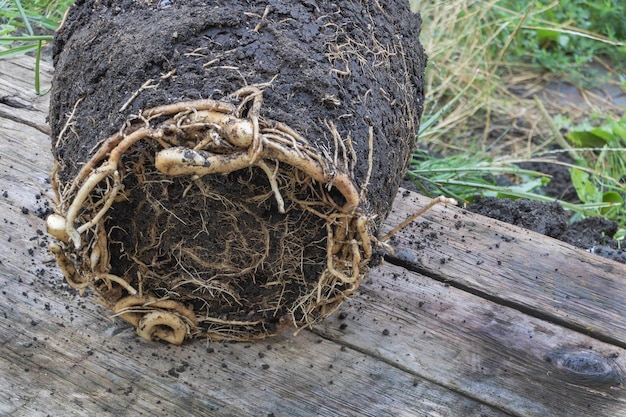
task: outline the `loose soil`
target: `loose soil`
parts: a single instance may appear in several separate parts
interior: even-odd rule
[[[274,1],[268,6],[247,1],[78,1],[57,34],[53,56],[56,72],[52,90],[50,119],[62,212],[65,216],[77,191],[90,177],[80,175],[94,157],[94,169],[105,160],[94,156],[111,143],[118,142],[145,127],[153,135],[132,145],[119,161],[119,169],[102,179],[91,191],[76,220],[86,225],[115,196],[111,209],[87,231],[81,247],[75,248],[76,239],[64,242],[61,261],[70,260],[83,278],[65,273],[80,286],[89,281],[114,311],[119,300],[129,296],[128,285],[147,300],[125,317],[135,323],[153,299],[174,299],[195,313],[198,326],[190,335],[245,339],[276,333],[284,325],[311,323],[330,313],[359,284],[371,255],[366,248],[389,211],[412,149],[423,105],[423,72],[426,60],[419,42],[420,16],[411,13],[405,1]],[[232,148],[216,125],[207,123],[204,130],[185,130],[197,117],[197,109],[186,107],[172,119],[144,111],[162,105],[207,98],[227,108],[235,108],[238,120],[257,120],[265,131],[280,130],[283,148],[293,146],[295,154],[311,155],[324,169],[325,182],[309,178],[297,167],[282,163],[277,155],[267,158],[270,173],[258,164],[217,175],[164,176],[155,166],[155,154],[171,146],[187,147],[179,166],[201,157],[209,169],[213,157],[230,158]],[[358,206],[348,214],[341,210],[350,199],[331,184],[343,174],[358,192]],[[246,99],[232,93],[248,87],[256,88]],[[304,139],[287,141],[284,125]],[[278,190],[285,198],[285,214],[278,203]],[[204,143],[220,150],[216,153],[200,146]],[[263,97],[259,109],[253,99]],[[363,218],[366,226],[355,226]]]
[[[557,203],[546,203],[526,199],[512,200],[489,197],[477,197],[475,201],[468,206],[468,210],[480,214],[529,229],[563,241],[578,247],[619,262],[626,263],[626,252],[618,248],[618,242],[611,238],[617,231],[618,225],[614,222],[601,217],[592,217],[568,224],[568,217],[562,206]]]

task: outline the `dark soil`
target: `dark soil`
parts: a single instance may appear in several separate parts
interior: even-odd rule
[[[626,264],[626,252],[618,248],[617,241],[611,238],[616,232],[618,227],[616,223],[600,217],[592,217],[569,224],[567,215],[562,207],[557,203],[545,203],[526,199],[512,200],[487,197],[477,197],[475,201],[468,206],[468,210],[480,214],[499,220],[526,228],[563,241],[578,247]]]
[[[575,189],[572,183],[568,167],[563,165],[552,163],[544,163],[531,162],[518,164],[521,168],[535,171],[550,175],[550,182],[542,187],[542,192],[549,196],[562,201],[576,203],[580,202]],[[557,157],[558,161],[569,163],[573,163],[573,160],[563,153]]]
[[[478,198],[467,208],[471,211],[506,222],[518,225],[563,241],[578,247],[619,262],[626,263],[626,252],[620,249],[617,241],[611,238],[617,233],[618,224],[603,217],[593,217],[571,223],[563,208],[557,203],[545,203],[523,199],[515,201],[493,198]],[[524,169],[530,169],[550,175],[550,182],[542,188],[542,192],[553,198],[572,203],[580,203],[567,166],[549,163],[524,163],[519,166]],[[570,163],[574,162],[564,153],[560,153],[557,159],[562,162]]]
[[[363,195],[358,210],[371,219],[372,234],[388,214],[414,142],[423,105],[423,72],[426,59],[419,42],[420,16],[410,13],[406,1],[343,1],[279,0],[261,4],[245,0],[109,1],[77,1],[56,37],[54,60],[56,72],[52,90],[50,120],[55,159],[60,163],[59,182],[68,185],[106,138],[118,132],[142,110],[161,105],[204,98],[228,101],[231,93],[245,86],[271,83],[264,91],[261,117],[287,125],[307,138],[319,154],[342,163]],[[254,337],[275,332],[280,321],[297,322],[316,312],[304,311],[297,299],[315,291],[319,273],[326,265],[326,221],[297,205],[294,201],[311,201],[327,191],[321,186],[292,191],[286,215],[279,213],[265,177],[257,166],[225,175],[207,175],[198,180],[187,176],[164,179],[154,167],[153,155],[162,145],[145,141],[138,143],[121,159],[125,199],[116,202],[106,217],[111,263],[109,272],[141,286],[144,292],[160,297],[182,294],[182,302],[192,305],[199,315],[234,321],[258,322],[257,327],[240,329]],[[134,92],[151,79],[157,87],[146,88],[121,111]],[[336,296],[354,287],[337,283],[327,296]],[[121,296],[118,288],[101,293],[112,302]],[[70,133],[58,140],[72,113]],[[294,169],[281,168],[280,175],[294,176]],[[339,142],[328,129],[331,122],[340,136]],[[341,205],[341,196],[333,190],[330,198]],[[373,155],[367,142],[373,128]],[[167,78],[161,78],[173,70],[177,73]]]

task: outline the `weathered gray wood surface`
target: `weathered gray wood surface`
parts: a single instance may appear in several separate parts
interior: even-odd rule
[[[356,296],[344,304],[337,313],[315,329],[248,344],[226,344],[201,341],[180,347],[146,342],[137,338],[129,327],[95,303],[92,297],[81,298],[65,284],[47,251],[42,215],[52,195],[47,181],[51,160],[46,125],[47,97],[35,97],[32,85],[33,60],[26,57],[0,62],[0,350],[0,416],[272,415],[279,416],[341,415],[368,416],[626,416],[626,267],[539,235],[454,208],[437,207],[392,240],[395,252],[384,264],[373,269]],[[389,229],[427,200],[412,193],[401,194],[387,223]],[[44,83],[50,81],[51,66],[43,65]]]

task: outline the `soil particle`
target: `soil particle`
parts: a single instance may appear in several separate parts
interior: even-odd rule
[[[493,218],[531,230],[555,238],[561,235],[565,230],[567,226],[567,216],[563,208],[557,203],[544,203],[526,199],[521,199],[514,201],[489,197],[479,197],[468,207],[469,211]]]

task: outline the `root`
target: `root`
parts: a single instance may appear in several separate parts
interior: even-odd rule
[[[131,296],[120,299],[113,307],[115,314],[135,326],[139,336],[147,340],[163,340],[173,344],[181,345],[190,332],[196,331],[197,323],[195,314],[181,303],[171,300],[159,300],[152,297],[144,297]]]
[[[187,327],[182,319],[181,320],[178,316],[168,312],[152,311],[142,316],[137,325],[137,334],[141,337],[147,340],[163,340],[178,345],[182,344],[188,332]]]
[[[69,285],[74,288],[79,290],[80,294],[83,295],[84,291],[90,284],[89,280],[80,274],[78,272],[73,262],[65,254],[62,247],[52,242],[49,246],[50,251],[53,253],[57,262]]]
[[[280,192],[276,181],[276,177],[278,172],[278,162],[276,165],[274,170],[272,171],[264,161],[261,161],[256,164],[263,170],[267,176],[276,199],[279,213],[284,214],[285,212],[285,208],[284,201]]]
[[[62,140],[65,135],[66,130],[71,127],[74,122],[72,121],[74,117],[76,111],[79,105],[83,100],[85,98],[81,98],[76,101],[76,102],[73,107],[72,111],[68,117],[68,118],[64,126],[60,132],[58,136],[57,140],[55,144],[55,148],[58,147]]]
[[[370,126],[369,130],[368,149],[368,167],[366,177],[361,187],[361,198],[364,198],[367,192],[367,188],[369,184],[373,168],[373,139],[374,135],[373,130],[373,126]]]
[[[370,128],[368,168],[361,192],[350,179],[347,148],[354,155],[350,137],[346,146],[335,130],[335,147],[343,151],[343,160],[331,159],[313,147],[307,139],[285,124],[261,118],[264,86],[247,86],[231,94],[226,102],[207,99],[170,104],[149,109],[130,119],[119,132],[103,141],[72,182],[63,189],[55,177],[59,189],[59,213],[48,217],[48,231],[62,243],[50,246],[69,284],[81,290],[92,285],[116,315],[135,325],[139,336],[149,340],[160,339],[178,345],[191,336],[231,340],[246,340],[274,334],[288,322],[307,327],[330,314],[361,282],[372,254],[372,221],[360,211],[372,171],[373,132]],[[274,276],[266,277],[259,286],[260,295],[274,287],[280,289],[278,299],[261,299],[259,306],[248,306],[241,290],[219,279],[249,276],[255,284],[259,273],[265,268],[270,248],[270,232],[254,212],[226,196],[206,190],[199,179],[207,175],[226,174],[246,170],[263,173],[269,182],[269,192],[258,185],[248,185],[257,195],[249,200],[262,205],[273,195],[285,229],[279,248],[288,261],[281,256],[273,267]],[[224,214],[210,218],[213,223],[222,221],[230,223],[226,236],[213,237],[206,227],[204,217],[193,224],[203,224],[197,233],[224,240],[223,253],[211,252],[210,248],[185,246],[185,242],[167,242],[169,230],[188,225],[146,190],[162,182],[161,194],[172,177],[191,177],[181,196],[188,199],[192,188],[205,198],[225,204]],[[136,266],[122,274],[111,272],[111,231],[105,230],[105,222],[115,204],[124,199],[124,178],[133,172],[146,195],[144,204],[155,213],[155,225],[140,239],[149,242],[141,248],[121,248],[121,254]],[[312,217],[326,226],[325,236],[310,236],[308,231],[299,232],[300,219],[291,217],[296,209],[307,224]],[[249,309],[250,320],[235,320],[212,310],[212,300],[222,300],[223,308]],[[265,310],[277,313],[286,309],[290,316],[271,324],[260,318]],[[286,306],[283,299],[287,291],[300,291],[293,305]],[[320,264],[304,245],[326,255],[326,262]],[[141,141],[155,153],[143,153],[132,146]],[[251,224],[238,224],[245,218],[257,219],[254,233],[250,230]],[[318,271],[315,283],[304,272],[309,269]],[[157,225],[158,213],[165,213],[167,221]],[[147,281],[158,282],[161,288],[149,288]],[[133,157],[137,162],[132,167],[128,163]],[[300,243],[315,238],[320,242]],[[152,88],[151,82],[141,88]],[[147,166],[156,169],[147,173]],[[237,106],[230,100],[240,100]]]
[[[125,290],[131,295],[136,295],[137,291],[126,281],[124,279],[112,274],[103,274],[95,277],[95,282],[99,279],[107,280],[116,283]],[[111,287],[110,282],[108,287]]]
[[[154,79],[149,79],[137,90],[133,93],[129,99],[121,106],[118,112],[124,112],[133,101],[145,90],[150,88],[154,89],[159,88],[160,82],[154,84]],[[161,81],[168,79],[176,74],[177,69],[173,69],[160,77]]]
[[[388,240],[397,233],[401,230],[408,226],[412,221],[421,216],[433,207],[438,204],[449,204],[456,205],[458,204],[455,199],[449,198],[443,196],[439,196],[429,202],[426,206],[414,213],[410,216],[379,240],[380,242],[384,242]]]

